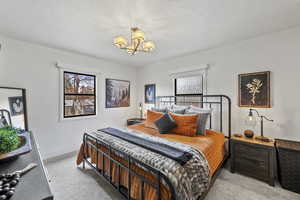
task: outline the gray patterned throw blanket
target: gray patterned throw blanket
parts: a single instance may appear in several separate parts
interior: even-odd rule
[[[122,139],[126,141],[134,144],[154,152],[167,157],[176,161],[182,165],[184,165],[191,159],[193,155],[190,153],[181,149],[178,149],[173,146],[160,143],[147,139],[140,137],[138,137],[133,134],[128,134],[128,132],[119,130],[120,129],[112,128],[109,127],[107,128],[97,130]]]
[[[209,187],[210,181],[210,172],[208,163],[203,153],[192,147],[187,145],[167,140],[162,138],[136,132],[132,130],[115,129],[132,136],[139,137],[150,142],[154,142],[163,146],[169,146],[188,153],[193,156],[183,165],[167,156],[159,153],[158,151],[152,151],[141,146],[130,142],[119,137],[117,137],[99,130],[96,132],[91,132],[89,134],[110,145],[114,148],[125,153],[142,162],[156,169],[166,176],[174,188],[177,200],[196,200],[203,195]]]

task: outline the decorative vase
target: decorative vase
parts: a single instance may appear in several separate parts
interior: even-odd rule
[[[253,138],[254,134],[254,132],[253,131],[248,129],[249,130],[245,130],[244,133],[245,137],[249,138]]]

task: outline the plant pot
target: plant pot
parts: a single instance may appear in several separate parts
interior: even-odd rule
[[[0,155],[0,163],[6,162],[17,159],[19,156],[27,153],[31,151],[32,147],[31,148],[30,132],[24,132],[19,134],[18,133],[19,139],[20,137],[21,142],[18,148],[14,150],[7,153],[1,154]]]

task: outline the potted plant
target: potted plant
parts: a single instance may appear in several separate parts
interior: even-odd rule
[[[23,132],[22,130],[14,128],[10,126],[5,126],[7,127],[0,128],[0,161],[16,158],[20,155],[28,152],[31,150],[31,146],[30,141],[29,132]]]
[[[16,149],[20,146],[21,142],[21,141],[18,135],[18,130],[14,128],[7,126],[8,127],[0,128],[0,154],[2,154],[10,152]]]

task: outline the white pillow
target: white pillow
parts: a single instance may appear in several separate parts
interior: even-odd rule
[[[212,108],[202,108],[191,105],[191,106],[188,107],[187,112],[191,112],[206,113],[210,113],[211,114],[213,110]]]

